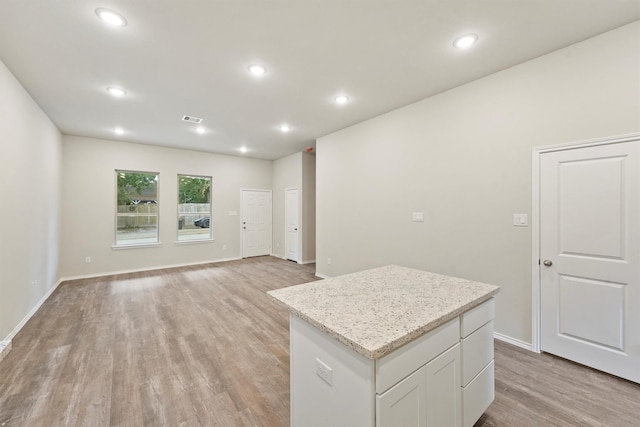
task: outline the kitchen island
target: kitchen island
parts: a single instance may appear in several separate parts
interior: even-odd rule
[[[494,296],[500,289],[496,286],[395,266],[387,266],[379,268],[271,291],[269,295],[289,308],[290,318],[291,426],[379,426],[472,426],[494,399],[493,339]]]

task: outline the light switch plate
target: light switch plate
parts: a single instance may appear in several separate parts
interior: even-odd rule
[[[412,215],[412,221],[415,222],[424,222],[424,213],[422,212],[413,212]]]
[[[528,214],[513,214],[513,225],[516,226],[527,227],[528,225]]]

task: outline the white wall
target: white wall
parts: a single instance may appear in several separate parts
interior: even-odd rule
[[[298,188],[302,193],[302,153],[299,152],[274,161],[273,164],[273,237],[272,254],[281,258],[285,258],[285,190],[288,188]]]
[[[496,332],[531,343],[531,228],[512,227],[512,213],[531,213],[531,169],[532,147],[549,145],[640,131],[640,23],[637,22],[321,138],[317,142],[317,273],[332,276],[392,263],[499,285],[503,288],[497,299]],[[424,223],[410,222],[413,211],[424,211]]]
[[[316,253],[316,156],[311,154],[302,153],[302,195],[301,199],[302,209],[302,263],[314,262]]]
[[[63,192],[62,203],[63,213],[60,273],[64,278],[152,268],[237,258],[241,257],[240,236],[240,189],[272,189],[272,161],[261,160],[114,141],[72,136],[63,136]],[[114,234],[115,181],[114,174],[116,169],[159,172],[159,222],[161,247],[127,249],[113,249]],[[215,242],[188,244],[177,244],[177,174],[212,176],[212,223]],[[84,262],[87,255],[93,260],[89,265]],[[230,211],[238,212],[236,216],[229,215]]]
[[[299,192],[299,205],[300,221],[299,226],[301,233],[300,259],[302,263],[315,261],[315,226],[315,155],[299,152],[277,160],[273,161],[273,247],[272,254],[285,259],[285,190],[291,188],[297,188]]]
[[[0,178],[0,197],[3,209],[0,225],[0,306],[0,340],[11,338],[17,327],[57,282],[58,251],[60,223],[60,186],[62,137],[57,129],[5,66],[0,62]]]

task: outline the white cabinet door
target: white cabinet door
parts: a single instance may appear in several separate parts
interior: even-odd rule
[[[377,396],[377,410],[376,423],[377,427],[391,427],[395,426],[410,427],[426,427],[426,388],[425,367],[422,367],[412,374],[382,394]]]
[[[425,371],[426,391],[426,426],[431,427],[461,427],[461,393],[460,370],[460,343],[456,345],[430,362],[424,367]]]
[[[377,397],[377,407],[376,426],[381,427],[461,427],[460,346],[457,344],[449,349],[384,393]]]

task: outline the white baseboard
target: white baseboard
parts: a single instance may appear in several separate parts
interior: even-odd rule
[[[494,338],[501,341],[505,342],[530,351],[534,351],[533,350],[532,344],[511,337],[495,332],[494,333]]]
[[[102,277],[123,274],[142,272],[159,270],[172,268],[192,266],[232,261],[240,260],[240,257],[232,257],[234,258],[229,258],[214,260],[202,261],[190,263],[173,264],[160,266],[148,267],[137,269],[113,271],[109,272],[94,273],[85,275],[62,277],[61,281],[65,281],[83,279]]]
[[[0,341],[0,362],[2,361],[4,357],[8,354],[11,349],[11,340],[3,340],[5,341]]]
[[[295,262],[302,265],[304,264],[308,264],[315,263],[316,262],[315,258],[314,260],[308,260],[298,261],[294,261]],[[271,253],[270,256],[285,260],[289,260],[288,258],[285,257],[287,256]],[[289,261],[293,261],[292,259]]]
[[[309,264],[314,263],[316,262],[315,258],[314,260],[309,260],[297,261],[297,263],[302,265],[305,264]],[[285,255],[280,255],[272,253],[269,255],[284,260],[288,260]]]
[[[316,271],[315,276],[320,278],[323,279],[328,279],[332,277],[330,276],[328,276],[317,272]]]
[[[39,309],[44,303],[52,294],[63,281],[63,279],[59,279],[46,293],[38,302],[27,314],[21,321],[9,334],[3,342],[10,342],[31,318]],[[9,349],[10,345],[9,343]]]

